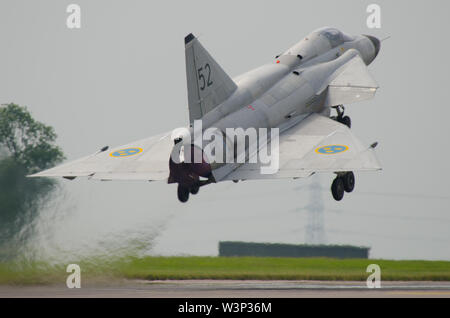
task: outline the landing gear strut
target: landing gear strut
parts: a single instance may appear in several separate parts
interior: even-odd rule
[[[332,194],[333,198],[337,201],[341,201],[343,199],[344,195],[345,192],[349,193],[353,191],[354,190],[355,182],[355,178],[353,172],[349,172],[341,173],[337,175],[332,184],[331,189]]]
[[[337,113],[337,116],[334,116],[331,118],[345,125],[349,128],[351,128],[351,118],[348,116],[344,116],[345,108],[343,105],[340,105],[332,107],[335,108]]]

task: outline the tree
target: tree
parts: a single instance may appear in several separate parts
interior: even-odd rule
[[[0,259],[5,250],[12,250],[15,238],[21,241],[28,238],[31,231],[31,224],[38,214],[40,208],[57,186],[55,180],[44,178],[26,178],[27,175],[49,168],[61,162],[64,158],[63,151],[54,143],[57,136],[53,128],[35,120],[25,107],[11,103],[0,107]]]

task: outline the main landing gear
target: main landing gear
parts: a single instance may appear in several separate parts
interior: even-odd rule
[[[343,105],[340,105],[332,107],[335,108],[337,113],[337,116],[330,117],[333,119],[345,125],[349,128],[351,128],[351,118],[348,116],[344,116],[345,108]]]
[[[333,197],[336,201],[340,201],[344,198],[344,193],[346,192],[350,193],[354,190],[355,182],[355,178],[353,172],[345,172],[343,173],[338,173],[331,186],[331,190]]]
[[[199,192],[199,188],[200,188],[198,185],[190,187],[183,186],[179,184],[178,183],[177,195],[180,202],[184,203],[188,201],[189,197],[190,194],[195,195]]]

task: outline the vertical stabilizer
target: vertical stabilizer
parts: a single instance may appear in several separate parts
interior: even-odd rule
[[[186,76],[187,78],[188,98],[190,123],[200,118],[230,97],[237,87],[233,81],[207,51],[192,33],[185,37]]]

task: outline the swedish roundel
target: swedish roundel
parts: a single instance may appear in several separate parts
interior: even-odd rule
[[[116,151],[111,153],[110,156],[115,157],[127,157],[138,154],[138,153],[142,152],[142,148],[127,148],[125,149],[118,150]]]
[[[316,149],[316,153],[321,154],[336,154],[344,152],[347,150],[348,150],[348,146],[342,145],[328,145],[326,146],[320,147]]]

